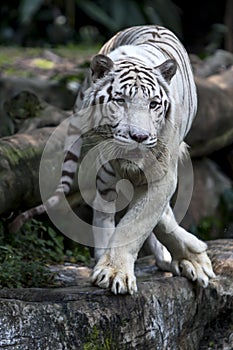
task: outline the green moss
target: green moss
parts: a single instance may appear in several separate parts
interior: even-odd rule
[[[4,73],[5,75],[13,78],[17,77],[22,78],[26,78],[35,77],[35,74],[33,74],[29,71],[27,70],[19,69],[16,67],[15,66],[7,65],[8,66],[4,66]],[[1,67],[2,67],[1,63],[0,66]],[[11,64],[13,65],[13,63]]]
[[[30,159],[36,156],[35,148],[31,147],[27,147],[26,149],[22,149],[20,150],[10,146],[8,147],[4,147],[2,150],[1,154],[1,158],[6,157],[7,160],[10,160],[10,163],[14,165],[16,165],[23,159],[25,162],[27,158]],[[39,154],[40,154],[39,150],[38,153]]]
[[[94,326],[90,335],[90,340],[86,342],[83,346],[83,350],[108,350],[115,349],[116,347],[116,345],[112,338],[112,337],[109,333],[109,332],[103,334],[103,332],[101,328],[100,332],[96,326]]]
[[[61,56],[66,57],[69,59],[74,59],[72,58],[78,57],[80,61],[80,59],[84,59],[88,56],[90,56],[94,55],[98,52],[102,45],[97,43],[96,45],[92,45],[78,44],[79,45],[70,44],[65,46],[61,46],[53,49],[53,50],[56,54]]]
[[[211,341],[210,341],[208,345],[211,349],[215,347],[215,342]]]
[[[37,58],[32,61],[32,65],[38,68],[43,69],[49,70],[54,68],[55,67],[55,63],[49,60],[41,58]]]
[[[1,47],[0,64],[1,65],[5,65],[7,63],[9,65],[14,63],[16,58],[21,51],[22,50],[17,48]]]
[[[10,47],[0,47],[1,51],[0,63],[0,67],[6,76],[19,77],[38,77],[38,68],[49,72],[57,66],[56,62],[51,60],[46,57],[44,48],[32,48]],[[75,45],[71,44],[71,45],[62,46],[55,48],[48,49],[53,53],[64,58],[64,60],[68,60],[78,65],[79,64],[90,59],[90,57],[97,53],[101,45],[100,44],[92,45]]]

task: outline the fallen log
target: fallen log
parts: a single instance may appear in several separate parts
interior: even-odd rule
[[[23,130],[27,132],[26,134],[17,134],[13,136],[0,139],[0,215],[15,209],[24,209],[32,206],[40,202],[40,198],[38,186],[38,170],[41,157],[45,144],[53,129],[47,128],[43,128],[28,132],[34,127],[45,125],[36,118],[27,125],[23,125]],[[233,124],[232,120],[233,110],[233,68],[232,68],[221,74],[207,78],[209,79],[196,78],[199,101],[198,113],[191,130],[186,140],[191,147],[190,149],[192,157],[198,157],[208,155],[212,152],[231,144],[233,139]],[[59,139],[58,139],[55,152],[63,150]],[[50,178],[55,174],[51,168]],[[61,134],[64,139],[64,131],[61,130]],[[49,117],[45,122],[49,125]]]
[[[36,130],[23,134],[17,134],[11,137],[7,137],[0,139],[0,215],[3,214],[9,215],[11,211],[19,208],[23,209],[37,205],[40,201],[39,182],[39,169],[41,156],[46,143],[54,129],[55,128],[44,128]],[[62,152],[63,146],[61,132],[61,137],[57,139],[57,144],[54,144],[54,152]],[[50,172],[51,176],[58,171],[51,166],[48,159],[48,167],[50,167]],[[53,150],[51,150],[51,158],[52,154]]]

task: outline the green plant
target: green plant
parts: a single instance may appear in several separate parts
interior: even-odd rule
[[[29,22],[40,7],[44,1],[45,0],[21,0],[19,8],[19,18],[21,22],[21,23],[25,24],[25,23]]]
[[[100,26],[104,28],[104,36],[109,37],[121,29],[129,26],[147,24],[153,24],[164,25],[174,31],[177,35],[181,36],[182,32],[181,28],[180,13],[179,9],[172,0],[147,0],[143,1],[137,0],[114,0],[110,1],[106,0],[71,0],[70,2],[71,8],[76,10],[78,15],[80,9],[86,14],[87,18],[86,22],[82,28],[80,28],[80,34],[85,40],[89,37],[95,38],[97,34],[95,27],[88,24],[94,20],[96,27]],[[24,25],[30,22],[41,7],[44,2],[43,0],[21,0],[19,8],[19,22]],[[73,18],[74,14],[69,11],[67,6],[63,9],[60,2],[57,0],[52,3],[60,8],[62,12],[68,12],[64,14],[68,17],[68,22],[73,24],[74,20]]]
[[[224,219],[224,224],[233,223],[233,188],[226,190],[222,195],[220,199],[220,205],[219,205],[222,216]]]
[[[121,29],[129,26],[147,24],[156,24],[165,25],[176,32],[179,36],[181,34],[180,13],[176,5],[170,0],[148,0],[144,1],[136,0],[113,0],[110,2],[107,0],[77,0],[77,5],[87,16],[98,24],[106,28],[109,36]]]
[[[57,232],[48,224],[33,220],[25,225],[17,234],[12,235],[7,233],[2,222],[0,220],[0,287],[16,288],[23,287],[37,287],[56,286],[55,274],[48,269],[48,264],[61,263],[68,261],[75,262],[80,261],[87,262],[89,258],[89,252],[87,248],[76,245],[67,251],[64,242],[64,236]]]
[[[193,225],[190,227],[190,231],[201,238],[205,240],[216,238],[224,237],[225,233],[227,232],[227,228],[233,224],[233,188],[227,190],[220,196],[218,208],[218,216],[213,216],[203,217],[197,225]]]
[[[209,240],[218,235],[218,234],[221,230],[222,226],[221,220],[218,218],[211,216],[207,216],[209,217],[203,217],[198,224],[199,225],[192,225],[190,229],[191,232],[199,237],[204,240]]]
[[[14,255],[9,255],[0,265],[0,287],[14,288],[29,287],[39,287],[54,286],[55,284],[54,275],[44,266],[38,262],[32,262],[22,260],[22,256],[18,255],[14,251]]]

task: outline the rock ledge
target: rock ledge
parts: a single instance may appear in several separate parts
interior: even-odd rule
[[[233,347],[233,241],[229,239],[209,242],[209,253],[214,265],[215,271],[218,275],[216,279],[212,280],[207,289],[202,289],[180,277],[172,277],[168,274],[157,271],[150,258],[139,260],[136,267],[139,291],[135,296],[115,296],[106,291],[91,286],[88,279],[89,268],[70,266],[59,269],[65,284],[64,288],[44,289],[4,289],[0,291],[0,349],[15,350],[90,350],[115,349],[184,350],[193,350],[208,349],[202,341],[209,334],[210,323],[221,318],[223,314],[227,314],[231,322],[219,342],[217,349],[231,350]]]

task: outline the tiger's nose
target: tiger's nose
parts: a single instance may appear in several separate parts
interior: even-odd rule
[[[137,129],[135,128],[130,128],[129,134],[131,138],[132,139],[137,142],[139,143],[143,143],[142,142],[147,140],[149,137],[149,133],[145,132],[147,131]]]

